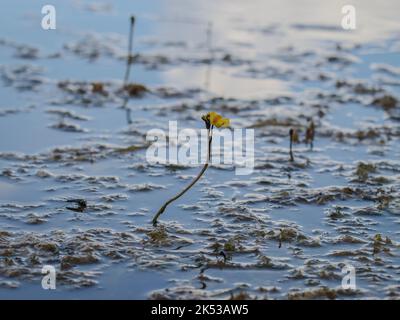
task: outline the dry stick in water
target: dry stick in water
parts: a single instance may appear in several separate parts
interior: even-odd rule
[[[133,36],[135,21],[135,17],[131,15],[130,20],[130,27],[128,43],[128,49],[127,64],[124,79],[123,88],[125,89],[128,83],[129,79],[130,72],[131,66],[133,62],[132,50],[133,44]],[[131,111],[128,107],[126,110],[126,115],[128,124],[132,123],[131,115]],[[122,105],[122,109],[125,109],[128,103],[129,99],[129,94],[124,100],[123,104]]]
[[[133,60],[132,52],[133,42],[133,36],[135,21],[135,17],[133,16],[131,16],[130,21],[130,26],[129,37],[127,62],[127,66],[124,79],[124,85],[126,85],[129,79],[130,71]]]
[[[153,226],[156,226],[158,217],[163,213],[168,205],[179,198],[191,188],[201,177],[207,169],[209,165],[209,162],[211,158],[211,154],[212,134],[213,126],[210,127],[212,128],[207,128],[208,132],[208,148],[206,162],[200,172],[188,186],[176,195],[167,201],[165,203],[158,211],[154,217],[152,221]]]

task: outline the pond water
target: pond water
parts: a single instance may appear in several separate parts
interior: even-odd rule
[[[139,0],[135,1],[52,1],[57,13],[57,30],[42,30],[41,3],[35,1],[7,0],[2,3],[4,13],[0,26],[0,298],[5,299],[106,299],[226,299],[233,298],[278,299],[343,299],[398,298],[400,294],[400,200],[400,101],[400,2],[387,0],[385,4],[353,0],[357,15],[357,30],[345,31],[341,27],[343,1],[226,1]],[[231,119],[232,128],[253,128],[255,133],[255,167],[251,175],[235,175],[233,168],[211,165],[198,183],[182,197],[169,206],[156,227],[151,224],[153,216],[164,202],[186,186],[200,170],[200,166],[150,164],[146,159],[147,142],[145,136],[150,129],[168,129],[168,121],[178,121],[179,128],[203,129],[201,115],[213,110]],[[136,17],[133,46],[134,57],[129,81],[146,86],[147,92],[132,95],[124,107],[126,94],[122,88],[126,64],[130,14]],[[310,118],[315,124],[314,149],[301,142],[294,145],[294,162],[289,161],[289,128],[296,129],[303,140]],[[43,265],[54,265],[57,275],[57,290],[42,290]],[[341,287],[344,265],[354,266],[356,273],[356,289],[345,290]],[[87,206],[79,211],[78,199],[84,200]]]

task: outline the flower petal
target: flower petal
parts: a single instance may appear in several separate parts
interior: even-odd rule
[[[210,124],[219,128],[222,127],[228,127],[230,124],[230,120],[226,118],[223,118],[222,116],[215,112],[209,112],[207,115],[202,117],[204,121],[205,120],[208,119]]]

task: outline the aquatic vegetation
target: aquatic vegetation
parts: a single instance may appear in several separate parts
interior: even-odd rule
[[[140,97],[145,93],[149,91],[144,85],[131,83],[129,84],[124,85],[123,89],[128,93],[130,97]]]
[[[80,127],[80,126],[76,124],[70,123],[64,120],[61,120],[61,121],[57,123],[50,126],[52,128],[68,132],[76,132],[74,133],[81,132],[88,132],[88,130]]]
[[[357,166],[355,174],[357,175],[359,181],[364,182],[369,178],[369,174],[372,173],[376,172],[376,168],[375,165],[366,163],[360,162]]]
[[[311,150],[313,149],[315,133],[315,125],[313,121],[314,120],[310,120],[308,127],[306,128],[305,143],[309,145]]]
[[[300,300],[307,299],[305,300],[314,299],[318,299],[327,298],[332,300],[337,298],[337,294],[336,290],[328,288],[329,287],[322,287],[318,288],[305,291],[299,292],[290,292],[288,295],[288,299],[291,300]]]
[[[240,292],[236,294],[232,293],[231,294],[231,298],[230,296],[229,300],[247,300],[251,299],[250,295],[245,292]]]
[[[66,201],[69,202],[74,203],[78,206],[74,207],[65,207],[69,210],[79,212],[84,212],[87,207],[87,203],[86,200],[82,199],[70,199]]]
[[[92,91],[93,93],[97,93],[102,94],[107,96],[108,94],[108,93],[104,88],[104,84],[100,82],[93,82],[92,85]]]
[[[119,153],[128,153],[133,152],[147,148],[147,145],[130,145],[132,146],[124,147],[118,147],[114,149],[114,152]]]
[[[346,33],[346,40],[334,25],[277,23],[256,26],[245,17],[255,16],[245,3],[239,14],[228,12],[225,26],[240,33],[226,38],[220,24],[205,24],[187,12],[190,22],[150,18],[143,6],[134,11],[141,21],[126,17],[127,7],[121,3],[113,14],[118,21],[107,33],[103,26],[108,14],[96,16],[80,5],[82,17],[90,17],[91,31],[79,22],[67,32],[58,33],[59,42],[41,49],[30,43],[34,39],[21,34],[18,41],[0,38],[2,53],[0,76],[2,101],[0,109],[0,175],[0,294],[31,299],[30,286],[40,283],[42,265],[54,265],[57,271],[57,288],[64,297],[102,298],[114,287],[117,298],[208,299],[342,299],[399,298],[400,290],[397,285],[400,211],[399,113],[398,90],[400,82],[396,55],[399,39],[381,37],[377,43],[357,36],[358,45],[350,41],[356,33]],[[146,162],[146,134],[153,128],[165,129],[169,118],[189,128],[199,128],[199,115],[215,109],[203,118],[205,124],[226,126],[229,122],[222,115],[236,118],[235,126],[255,129],[255,167],[250,176],[235,176],[229,166],[216,166],[193,182],[202,170],[191,165],[151,163]],[[154,206],[188,185],[168,206],[169,220],[155,226],[147,224],[155,213]],[[354,265],[357,275],[357,290],[341,290],[342,267],[346,264]],[[288,130],[293,129],[291,153],[288,147]],[[301,43],[288,29],[303,37]],[[51,292],[42,291],[41,296],[50,298]],[[262,36],[270,45],[255,40]]]
[[[392,96],[388,95],[387,95],[380,97],[373,100],[372,103],[374,105],[379,106],[385,109],[385,110],[389,110],[395,108],[398,103],[397,99]]]
[[[388,255],[392,255],[391,250],[390,252],[390,247],[393,247],[393,243],[391,239],[388,237],[387,236],[384,240],[381,234],[376,234],[373,238],[373,243],[372,245],[373,251],[372,251],[374,255],[375,255],[382,252]]]
[[[291,128],[289,131],[289,136],[290,140],[289,145],[289,149],[290,161],[294,162],[293,149],[293,144],[299,142],[299,139],[297,131],[295,129]]]
[[[335,208],[328,213],[329,218],[334,220],[339,219],[344,217],[346,215],[342,212],[342,208],[341,208],[338,206],[335,207]]]
[[[152,230],[147,233],[152,243],[162,244],[166,242],[168,238],[167,232],[166,232],[165,228],[161,227],[160,228]]]
[[[153,218],[152,222],[154,226],[157,224],[158,217],[163,213],[169,204],[173,202],[179,198],[185,193],[200,179],[207,169],[212,155],[211,153],[212,141],[212,135],[214,126],[218,128],[223,127],[229,127],[230,123],[229,119],[223,117],[215,112],[210,112],[202,116],[202,120],[204,121],[207,131],[208,145],[207,152],[206,161],[202,169],[189,185],[176,195],[167,201],[161,207]]]

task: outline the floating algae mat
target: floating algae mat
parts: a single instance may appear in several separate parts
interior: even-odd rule
[[[400,295],[400,27],[398,1],[390,0],[383,5],[354,1],[357,17],[356,30],[343,30],[340,1],[252,1],[233,4],[229,1],[108,1],[97,4],[92,1],[53,1],[57,19],[55,29],[43,29],[41,8],[36,2],[7,1],[0,26],[0,298],[233,299],[398,299]],[[171,134],[171,123],[198,135],[199,158],[207,159],[207,144],[211,142],[209,163],[201,173],[204,163],[162,163],[148,157],[155,143],[148,134],[160,130],[166,134],[158,143],[181,152],[185,137],[177,142]],[[254,132],[253,145],[247,158],[252,170],[239,175],[235,164],[217,164],[220,155],[215,149],[222,127],[230,125],[226,132]],[[56,272],[55,290],[43,290],[43,269]],[[152,220],[169,198],[169,202],[153,225]],[[352,275],[349,285],[343,280]]]

